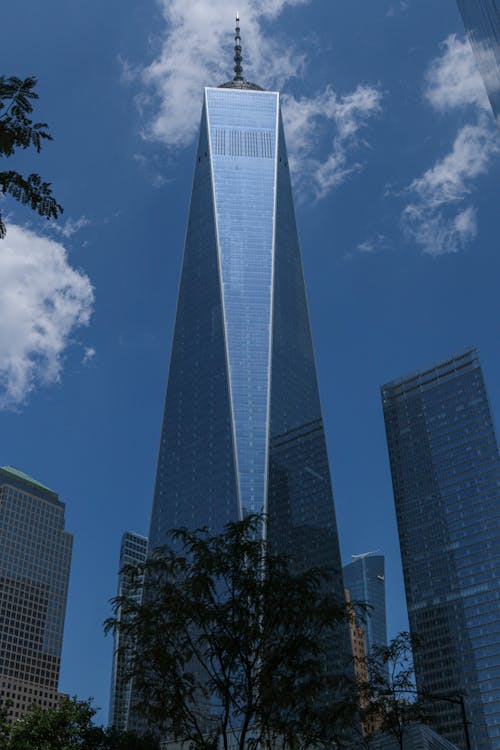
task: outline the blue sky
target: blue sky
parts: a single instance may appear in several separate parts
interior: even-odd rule
[[[101,634],[109,599],[115,593],[120,537],[126,529],[147,533],[171,338],[203,88],[231,78],[234,5],[223,0],[138,0],[134,3],[61,0],[42,3],[20,0],[2,10],[2,74],[39,77],[37,118],[49,122],[54,139],[35,160],[30,152],[11,158],[9,168],[39,172],[50,181],[66,213],[53,227],[7,198],[0,203],[9,231],[0,248],[0,464],[13,464],[59,492],[67,507],[67,529],[75,534],[60,689],[84,698],[92,695],[106,720],[113,643]],[[343,556],[379,548],[386,554],[389,634],[406,627],[406,612],[379,389],[382,383],[473,343],[479,347],[494,413],[500,411],[500,366],[498,294],[500,267],[498,231],[499,137],[467,44],[455,0],[257,0],[240,2],[245,76],[282,92],[297,211]]]

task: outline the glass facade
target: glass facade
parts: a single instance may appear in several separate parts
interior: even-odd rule
[[[411,632],[422,637],[422,646],[415,652],[415,668],[418,690],[436,695],[464,697],[473,750],[500,750],[500,458],[490,409],[477,352],[472,348],[455,356],[381,387]],[[435,729],[465,750],[466,745],[460,706],[435,698],[427,704]]]
[[[278,94],[245,83],[205,89],[205,93],[167,388],[149,540],[151,550],[168,542],[168,530],[183,525],[192,528],[206,526],[213,532],[250,512],[267,512],[267,533],[274,550],[292,555],[298,566],[329,565],[335,569],[335,590],[343,600],[342,572],[327,452],[317,385],[314,358]],[[347,629],[331,647],[337,661],[349,651]]]
[[[13,702],[7,712],[12,720],[23,716],[32,704],[48,707],[55,705],[58,699],[58,684],[68,582],[72,549],[72,535],[64,530],[65,507],[56,493],[14,468],[8,466],[0,468],[0,703]]]
[[[404,732],[403,738],[404,744],[404,750],[458,750],[457,746],[436,733],[430,727],[420,724],[414,723],[407,726]],[[388,734],[376,735],[370,745],[370,750],[402,750],[399,736]]]
[[[114,648],[109,713],[109,725],[115,727],[121,731],[126,729],[127,725],[131,694],[131,681],[126,679],[127,659],[127,642],[123,643],[123,635],[116,631],[114,638]],[[130,583],[123,571],[124,567],[131,564],[140,564],[145,562],[147,553],[147,538],[133,532],[125,532],[122,538],[119,561],[118,596],[131,596]],[[133,593],[135,600],[140,600],[142,593],[142,589]],[[122,620],[122,614],[120,609],[117,614],[118,620]]]
[[[351,600],[365,603],[369,608],[364,612],[360,614],[366,633],[366,646],[368,655],[374,646],[384,648],[387,644],[386,610],[385,595],[385,561],[383,555],[367,554],[358,556],[354,561],[343,568],[344,582],[350,593]]]
[[[463,19],[467,34],[475,55],[476,62],[484,82],[497,123],[500,127],[500,0],[458,0],[458,6]]]

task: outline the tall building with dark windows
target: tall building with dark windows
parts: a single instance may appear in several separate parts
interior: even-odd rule
[[[441,699],[462,696],[473,750],[500,750],[500,457],[491,413],[477,351],[471,348],[383,386],[382,394],[411,632],[422,638],[422,644],[415,654],[415,667],[418,690],[429,695],[427,708],[435,729],[463,749],[467,747],[460,704]]]
[[[292,554],[297,566],[330,565],[336,572],[334,587],[340,601],[344,595],[335,513],[291,188],[289,165],[280,110],[280,93],[264,90],[242,78],[240,37],[237,28],[234,79],[218,87],[205,88],[165,405],[149,538],[150,550],[167,542],[170,528],[207,526],[213,532],[221,531],[226,523],[253,513],[267,513],[266,533],[274,551]],[[349,648],[347,630],[333,650],[339,662]]]
[[[475,55],[477,65],[482,76],[497,123],[500,128],[500,0],[458,0],[458,5],[466,30],[467,34]]]
[[[109,725],[114,727],[121,731],[126,729],[130,705],[131,691],[131,682],[127,678],[127,642],[123,643],[124,636],[116,629],[114,639],[114,645],[112,675],[109,712]],[[134,532],[125,532],[122,538],[120,550],[118,582],[118,596],[132,596],[139,601],[142,595],[142,590],[131,592],[130,581],[123,569],[127,565],[144,563],[147,555],[147,538]],[[117,619],[122,620],[122,611],[118,610]]]
[[[20,719],[34,703],[46,709],[55,706],[59,698],[58,683],[68,583],[72,549],[72,535],[64,529],[65,506],[56,493],[14,467],[5,466],[0,469],[0,702],[3,706],[9,701],[8,715],[13,720]]]
[[[366,553],[352,556],[352,562],[344,567],[343,571],[345,587],[349,590],[351,600],[364,603],[367,607],[362,614],[362,620],[366,635],[366,646],[367,654],[372,653],[374,647],[382,648],[387,646],[387,636],[385,590],[385,560],[383,555],[375,553]]]

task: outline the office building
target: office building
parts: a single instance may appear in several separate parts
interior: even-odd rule
[[[458,0],[458,6],[466,29],[467,35],[473,49],[477,65],[483,79],[490,102],[498,125],[500,126],[500,5],[499,0]]]
[[[207,526],[212,532],[220,532],[226,523],[256,512],[268,514],[263,529],[274,551],[291,554],[298,568],[324,564],[337,572],[332,587],[340,602],[344,596],[334,505],[293,203],[288,159],[280,110],[280,95],[243,79],[239,27],[236,31],[234,79],[220,86],[204,89],[201,121],[162,428],[149,539],[151,550],[167,543],[170,528]],[[336,667],[345,661],[349,648],[347,628],[331,648]]]
[[[384,556],[376,553],[364,553],[357,555],[352,555],[352,562],[343,568],[344,582],[347,589],[349,589],[351,600],[365,603],[366,609],[360,614],[366,633],[366,647],[368,655],[372,654],[374,648],[383,648],[387,646],[386,606],[385,601],[385,563]]]
[[[127,677],[127,643],[123,643],[124,635],[115,629],[111,690],[110,693],[109,724],[121,731],[126,730],[130,704],[131,684]],[[137,601],[142,597],[142,591],[131,592],[128,576],[123,570],[126,565],[145,563],[147,552],[147,538],[134,532],[125,532],[122,537],[119,561],[118,596],[133,596]],[[118,610],[116,619],[121,620],[123,614]]]
[[[11,703],[8,714],[13,721],[24,715],[33,703],[45,708],[56,706],[59,697],[58,684],[68,582],[72,549],[72,535],[64,529],[65,506],[56,493],[12,466],[0,467],[0,699],[2,704]]]
[[[500,459],[492,417],[477,351],[469,349],[383,386],[382,395],[411,632],[422,639],[422,645],[414,653],[417,686],[422,695],[428,697],[427,710],[432,719],[434,729],[464,750],[467,745],[458,697],[462,696],[473,750],[500,750]]]

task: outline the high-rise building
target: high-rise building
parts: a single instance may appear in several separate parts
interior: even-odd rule
[[[458,5],[466,30],[467,34],[475,55],[476,62],[484,82],[491,105],[498,124],[500,127],[500,7],[499,0],[458,0]]]
[[[299,566],[327,565],[337,571],[333,586],[340,602],[344,596],[334,505],[290,180],[290,171],[281,116],[279,92],[264,90],[242,78],[239,27],[236,32],[234,79],[220,86],[205,88],[161,437],[149,539],[151,550],[168,542],[169,528],[206,526],[213,532],[221,531],[225,524],[251,513],[267,513],[266,534],[274,551],[291,554]],[[347,631],[332,650],[339,664],[349,649]]]
[[[131,682],[127,678],[127,643],[123,643],[124,635],[115,629],[111,689],[110,693],[109,724],[121,731],[126,729],[130,704],[131,688]],[[131,591],[129,578],[124,570],[124,566],[145,563],[147,552],[147,538],[134,532],[125,532],[122,537],[119,561],[118,596],[131,596],[140,601],[142,590]],[[121,621],[122,615],[120,608],[117,613],[117,619]]]
[[[4,705],[10,701],[9,717],[14,720],[24,715],[32,703],[47,708],[55,706],[59,698],[58,682],[68,583],[72,549],[72,535],[64,529],[65,506],[56,493],[15,468],[6,465],[0,469],[0,702]]]
[[[366,633],[366,642],[367,654],[371,654],[374,647],[383,648],[387,645],[386,607],[385,598],[385,563],[384,556],[376,553],[366,553],[352,556],[352,562],[343,568],[344,582],[352,600],[360,602],[366,605],[366,610],[361,615]]]
[[[500,459],[493,421],[476,348],[470,348],[433,365],[384,385],[382,395],[411,632],[421,638],[421,645],[414,654],[417,686],[423,696],[428,695],[427,709],[435,729],[464,750],[467,744],[459,701],[439,700],[439,696],[456,698],[462,696],[473,750],[500,750]]]

